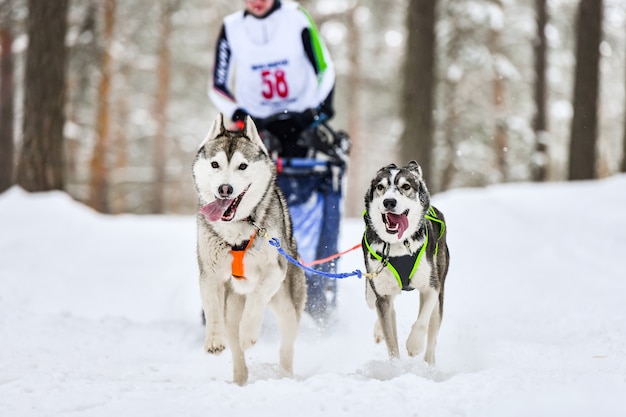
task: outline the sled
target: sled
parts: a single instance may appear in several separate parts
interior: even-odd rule
[[[341,214],[342,184],[349,154],[349,138],[345,132],[333,130],[325,121],[305,130],[297,129],[297,114],[286,112],[261,120],[259,132],[276,163],[277,173],[277,183],[285,196],[292,219],[294,232],[301,261],[311,266],[322,273],[336,273],[336,261],[334,260],[313,265],[310,263],[327,258],[337,253]],[[337,305],[337,280],[321,275],[307,272],[308,297],[306,310],[321,326],[327,323]]]

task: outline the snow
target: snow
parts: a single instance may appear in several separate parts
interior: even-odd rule
[[[435,367],[430,369],[421,359],[408,357],[403,347],[417,310],[417,293],[403,293],[397,303],[401,358],[390,362],[384,347],[373,342],[374,312],[365,306],[363,281],[355,277],[340,280],[337,322],[321,332],[308,316],[303,319],[297,344],[293,378],[282,377],[277,365],[279,335],[272,317],[268,313],[260,342],[247,353],[251,382],[242,388],[232,383],[230,352],[215,357],[204,353],[195,256],[195,221],[193,216],[99,215],[59,192],[29,194],[16,187],[0,195],[0,416],[290,416],[540,416],[626,416],[626,326],[624,257],[626,244],[626,175],[597,181],[566,183],[498,185],[483,189],[460,189],[437,195],[433,203],[446,214],[452,262],[446,285],[446,302]],[[360,219],[345,218],[341,227],[341,249],[357,244],[364,228]],[[364,268],[359,250],[341,259],[340,272]]]

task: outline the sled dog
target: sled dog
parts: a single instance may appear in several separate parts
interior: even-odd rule
[[[212,354],[219,354],[228,346],[232,353],[234,382],[242,386],[249,378],[244,352],[256,343],[260,334],[265,310],[268,305],[276,316],[281,335],[279,358],[281,368],[288,375],[292,375],[294,346],[300,319],[306,302],[306,284],[304,272],[289,262],[260,235],[279,238],[282,249],[297,259],[297,246],[292,234],[292,224],[284,197],[275,183],[275,168],[251,118],[247,117],[243,131],[229,131],[224,126],[223,114],[219,114],[199,148],[192,166],[194,184],[199,200],[199,211],[197,217],[197,253],[200,275],[200,289],[206,328],[204,350]]]
[[[416,356],[422,352],[426,334],[427,342],[424,360],[432,366],[435,361],[436,341],[442,319],[444,295],[444,284],[449,264],[449,252],[446,240],[446,228],[443,214],[430,204],[430,196],[422,175],[422,170],[417,162],[411,161],[407,166],[400,168],[393,164],[380,168],[365,195],[365,231],[362,245],[366,269],[372,276],[366,280],[366,300],[369,307],[376,309],[377,319],[374,330],[374,338],[377,344],[384,338],[391,358],[399,358],[399,352],[394,299],[402,291],[418,290],[420,296],[418,316],[412,327],[405,345],[409,356]]]

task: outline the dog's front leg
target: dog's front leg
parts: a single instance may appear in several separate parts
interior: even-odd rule
[[[239,339],[239,328],[246,296],[235,293],[230,287],[226,289],[225,300],[225,316],[228,341],[233,360],[233,382],[239,385],[244,385],[248,379],[248,369],[245,360],[245,356],[243,351],[240,346]]]
[[[279,362],[282,369],[290,377],[293,373],[293,368],[294,346],[298,329],[299,320],[298,318],[300,314],[294,306],[292,298],[289,293],[289,288],[285,285],[281,285],[280,289],[272,299],[269,305],[276,317],[280,329],[281,337],[279,356]]]
[[[413,325],[409,336],[406,343],[407,351],[410,356],[416,356],[423,350],[424,340],[434,307],[437,305],[438,299],[438,292],[432,288],[428,288],[420,291],[420,304],[418,317]]]
[[[441,312],[439,302],[438,302],[433,310],[428,328],[428,338],[424,360],[430,365],[435,365],[435,352],[438,334],[441,324]]]
[[[379,322],[387,345],[389,354],[391,358],[399,358],[399,352],[396,325],[395,313],[392,296],[387,295],[385,296],[377,296],[375,304]]]
[[[239,329],[239,340],[241,348],[245,351],[254,345],[258,339],[261,331],[263,318],[265,309],[271,299],[278,290],[282,281],[284,274],[285,273],[276,267],[275,271],[270,272],[260,280],[253,291],[247,295]]]
[[[204,314],[206,322],[205,329],[205,341],[204,348],[206,352],[213,354],[220,354],[225,348],[224,304],[224,285],[222,281],[204,271],[200,277],[200,288]]]

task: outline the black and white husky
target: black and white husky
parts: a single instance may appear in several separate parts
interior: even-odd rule
[[[306,284],[304,272],[289,262],[259,235],[263,233],[280,240],[282,248],[292,257],[297,258],[297,246],[292,234],[292,224],[284,197],[275,182],[276,169],[251,119],[247,117],[243,131],[229,131],[224,126],[223,116],[219,114],[199,148],[192,167],[194,183],[199,200],[197,252],[200,275],[200,289],[206,325],[204,350],[213,354],[220,354],[228,344],[233,355],[233,382],[242,385],[248,381],[248,371],[243,352],[256,344],[260,334],[265,310],[268,305],[276,316],[281,333],[280,364],[285,373],[292,375],[294,345],[299,324],[306,301]]]
[[[449,253],[446,241],[446,231],[443,213],[430,205],[430,196],[422,175],[422,170],[417,162],[412,161],[402,169],[392,164],[379,170],[365,196],[365,209],[364,218],[366,228],[363,239],[363,248],[366,270],[374,276],[366,280],[366,298],[369,308],[376,308],[378,319],[373,333],[377,343],[384,339],[391,358],[399,357],[394,299],[402,290],[409,291],[417,289],[420,295],[419,313],[405,344],[410,357],[422,353],[426,334],[428,338],[424,359],[429,364],[434,364],[436,341],[442,318],[444,294],[444,284],[449,264]]]

